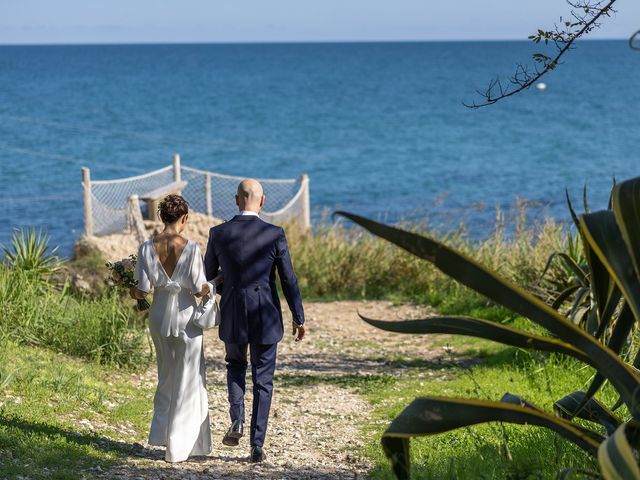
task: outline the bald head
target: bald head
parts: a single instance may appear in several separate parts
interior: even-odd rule
[[[265,199],[262,186],[256,179],[244,179],[238,186],[236,198],[236,203],[241,211],[251,211],[259,213],[264,203]]]

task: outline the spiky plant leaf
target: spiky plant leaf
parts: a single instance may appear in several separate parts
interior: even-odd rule
[[[410,334],[423,334],[430,333],[453,334],[483,338],[519,348],[553,352],[572,356],[586,363],[591,364],[591,359],[581,351],[569,344],[557,339],[534,334],[495,322],[470,317],[458,316],[437,316],[416,320],[394,321],[387,321],[371,319],[359,314],[363,320],[373,326],[386,331]]]
[[[640,470],[631,445],[637,446],[640,434],[640,430],[636,424],[626,423],[619,426],[615,433],[602,442],[598,450],[598,461],[602,474],[606,480],[640,480]]]
[[[608,210],[604,210],[580,216],[580,227],[585,243],[589,245],[590,249],[605,267],[608,273],[609,278],[613,280],[621,291],[624,298],[637,320],[640,321],[640,279],[632,267],[632,261],[615,218],[614,212]]]
[[[607,344],[610,349],[616,353],[620,353],[628,338],[632,330],[635,323],[635,319],[627,303],[625,303],[615,324],[610,338]],[[597,371],[586,393],[581,400],[580,404],[576,406],[575,413],[579,413],[583,407],[585,407],[588,401],[593,398],[605,382],[605,377]]]
[[[570,420],[576,416],[583,419],[602,425],[610,435],[614,433],[621,423],[619,419],[607,408],[594,398],[588,397],[586,393],[581,391],[577,391],[566,396],[554,403],[554,411],[557,415]]]
[[[578,285],[573,285],[559,293],[550,306],[557,311],[561,307],[564,302],[568,300],[571,296],[582,288],[585,288]]]
[[[620,183],[614,186],[612,193],[612,209],[621,232],[624,241],[629,251],[636,274],[640,277],[640,176]]]
[[[569,193],[567,189],[565,189],[565,196],[568,208],[572,219],[575,226],[577,227],[579,226],[579,222],[578,217],[576,213],[570,198]]]
[[[534,425],[553,430],[589,453],[595,454],[604,437],[573,424],[561,418],[531,407],[495,401],[441,397],[424,397],[416,399],[403,410],[392,422],[382,437],[383,448],[392,465],[393,470],[398,479],[408,479],[410,475],[409,438],[437,434],[463,427],[496,421],[519,424]]]
[[[446,274],[479,293],[519,314],[528,318],[555,334],[561,340],[572,345],[583,352],[591,358],[599,371],[615,386],[634,418],[640,419],[640,380],[633,370],[612,351],[583,330],[570,322],[549,306],[526,291],[498,274],[487,269],[458,251],[428,237],[385,225],[357,215],[345,212],[335,213],[348,218],[367,229],[372,233],[397,245],[411,253],[432,263]]]
[[[554,252],[549,257],[541,275],[540,276],[540,281],[544,277],[550,268],[557,259],[562,260],[562,264],[566,270],[574,274],[579,284],[586,288],[589,284],[588,274],[589,272],[587,268],[580,265],[572,258],[567,254],[563,252]]]
[[[14,230],[10,243],[10,247],[1,246],[4,253],[5,260],[12,268],[17,269],[37,275],[43,275],[53,273],[61,267],[63,262],[57,255],[58,246],[49,251],[49,236],[41,229],[37,231],[33,228]]]

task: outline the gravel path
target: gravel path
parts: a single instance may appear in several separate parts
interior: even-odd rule
[[[395,306],[388,302],[332,302],[328,303],[309,303],[305,305],[308,322],[307,336],[303,342],[295,344],[287,334],[279,348],[270,423],[265,446],[267,461],[257,466],[248,462],[249,447],[247,434],[236,448],[222,446],[221,439],[229,423],[223,348],[215,330],[207,332],[205,338],[208,384],[214,450],[210,455],[178,464],[164,463],[162,449],[140,445],[139,451],[122,465],[101,474],[101,478],[150,479],[258,479],[365,479],[371,466],[358,453],[359,447],[369,440],[360,434],[358,425],[373,411],[368,402],[351,388],[348,381],[335,383],[338,376],[400,374],[405,367],[394,359],[403,358],[437,364],[444,349],[432,347],[433,337],[420,337],[384,333],[357,319],[357,310],[373,318],[390,319],[422,318],[430,312],[425,307]],[[248,378],[247,406],[251,405],[250,382]],[[154,382],[154,368],[148,372],[147,381]],[[433,370],[424,373],[433,376]]]

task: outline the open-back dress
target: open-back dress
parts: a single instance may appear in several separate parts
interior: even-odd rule
[[[199,292],[206,281],[200,249],[194,241],[189,240],[182,252],[171,276],[167,274],[157,254],[153,242],[149,240],[140,246],[135,274],[139,289],[147,293],[153,288],[154,294],[149,313],[149,328],[157,354],[158,384],[154,399],[154,411],[149,438],[150,445],[166,446],[165,459],[170,462],[181,462],[194,455],[205,455],[211,453],[211,438],[205,375],[205,365],[202,330],[190,322],[196,305],[194,293]]]

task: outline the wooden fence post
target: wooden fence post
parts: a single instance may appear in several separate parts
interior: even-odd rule
[[[146,231],[140,208],[139,199],[138,195],[135,194],[128,197],[127,216],[128,225],[130,230],[136,237],[137,242],[141,243],[147,240],[146,235]]]
[[[212,206],[211,183],[211,175],[207,172],[205,175],[205,199],[206,213],[209,217],[213,216],[212,211]]]
[[[86,167],[82,167],[82,181],[83,187],[84,209],[84,219],[85,235],[89,236],[93,236],[94,233],[93,226],[92,205],[91,188],[90,169]]]
[[[174,182],[180,182],[181,180],[181,166],[180,155],[176,152],[173,157],[173,166],[174,178]]]
[[[304,229],[308,229],[311,227],[310,210],[310,200],[309,179],[308,175],[304,174],[301,178],[301,187],[304,189],[303,194],[302,203],[303,225]]]

